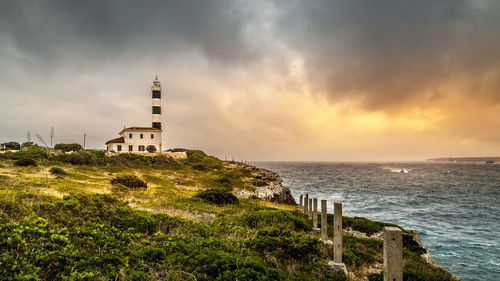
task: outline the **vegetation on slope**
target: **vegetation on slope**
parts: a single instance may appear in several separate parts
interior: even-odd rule
[[[207,190],[215,190],[229,196],[233,189],[253,188],[252,182],[259,180],[252,170],[221,161],[200,151],[187,151],[188,159],[176,160],[161,155],[150,157],[133,154],[125,154],[109,157],[100,152],[82,150],[72,153],[54,153],[32,145],[28,150],[0,154],[0,276],[9,280],[158,280],[346,280],[344,273],[331,270],[326,264],[332,257],[332,249],[318,240],[320,234],[311,230],[311,221],[292,206],[274,204],[253,199],[239,199],[237,204],[217,204],[198,195]],[[360,273],[364,267],[382,263],[382,245],[381,240],[344,235],[344,259],[350,272]],[[449,273],[426,262],[420,257],[418,248],[409,239],[405,245],[405,280],[452,280]],[[385,224],[364,219],[343,217],[344,225],[365,233],[377,233]],[[148,188],[116,189],[109,181],[123,175],[135,175],[147,183]],[[33,159],[39,166],[14,166],[14,160]],[[65,170],[65,175],[49,173],[55,167]],[[377,278],[380,274],[373,274],[370,278]],[[334,219],[330,214],[329,223]]]

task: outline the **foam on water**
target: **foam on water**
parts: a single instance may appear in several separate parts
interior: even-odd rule
[[[279,173],[283,179],[285,185],[289,186],[295,198],[307,192],[310,196],[328,200],[328,209],[332,210],[334,201],[342,201],[344,205],[344,214],[350,216],[362,216],[372,219],[395,223],[405,228],[417,231],[438,265],[448,269],[462,280],[500,280],[500,251],[499,247],[500,235],[500,165],[449,163],[429,163],[425,162],[411,163],[321,163],[291,162],[257,162],[257,166],[270,169]]]

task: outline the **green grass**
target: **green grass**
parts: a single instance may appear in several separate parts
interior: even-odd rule
[[[233,222],[230,229],[236,232],[232,238],[227,238],[227,224],[220,221],[204,223],[133,209],[114,195],[79,193],[61,199],[46,197],[34,203],[31,196],[18,196],[12,199],[0,199],[1,222],[0,231],[0,254],[2,258],[0,273],[7,280],[33,279],[56,280],[71,276],[75,279],[153,280],[163,276],[176,280],[196,276],[196,280],[290,280],[299,277],[303,280],[333,279],[328,280],[345,280],[345,276],[330,272],[316,271],[313,264],[326,258],[319,248],[322,243],[306,234],[269,229],[248,235],[244,228]]]
[[[140,155],[121,155],[109,158],[99,153],[83,150],[72,156],[51,153],[37,148],[19,155],[14,152],[0,158],[0,276],[6,276],[7,280],[195,280],[279,280],[347,280],[343,273],[331,270],[326,264],[332,257],[331,247],[320,242],[318,233],[311,230],[311,220],[291,206],[281,205],[250,198],[239,198],[239,204],[210,204],[194,195],[210,188],[234,193],[241,189],[251,190],[256,182],[267,182],[271,180],[258,175],[249,168],[234,167],[198,151],[189,152],[187,160],[176,161],[165,157],[151,157]],[[382,240],[343,235],[344,260],[351,272],[362,275],[361,267],[382,262]],[[405,280],[448,280],[448,273],[425,262],[419,255],[423,251],[406,231],[404,237]],[[388,224],[365,219],[343,217],[344,226],[370,235],[379,232]],[[148,188],[120,190],[110,184],[111,179],[124,175],[134,175],[147,182]],[[20,156],[31,157],[37,161],[39,167],[19,167],[12,164]],[[51,175],[49,171],[54,165],[68,173],[63,176]],[[333,215],[328,215],[329,226],[333,223]],[[204,166],[202,170],[195,168],[198,163]]]

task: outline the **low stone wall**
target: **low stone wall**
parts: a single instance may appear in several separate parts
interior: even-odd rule
[[[111,156],[116,156],[121,154],[132,153],[141,155],[146,156],[152,157],[160,155],[164,155],[171,158],[178,160],[187,159],[187,157],[186,152],[157,152],[153,153],[143,152],[137,152],[133,151],[135,152],[107,152],[106,155]]]

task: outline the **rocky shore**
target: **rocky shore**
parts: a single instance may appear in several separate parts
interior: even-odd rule
[[[292,205],[298,205],[293,197],[289,188],[283,185],[283,181],[279,175],[275,172],[243,163],[238,163],[234,164],[244,168],[251,169],[253,175],[262,180],[259,182],[263,185],[257,185],[253,191],[249,190],[240,190],[236,193],[238,197],[256,197],[262,200],[277,203]]]

